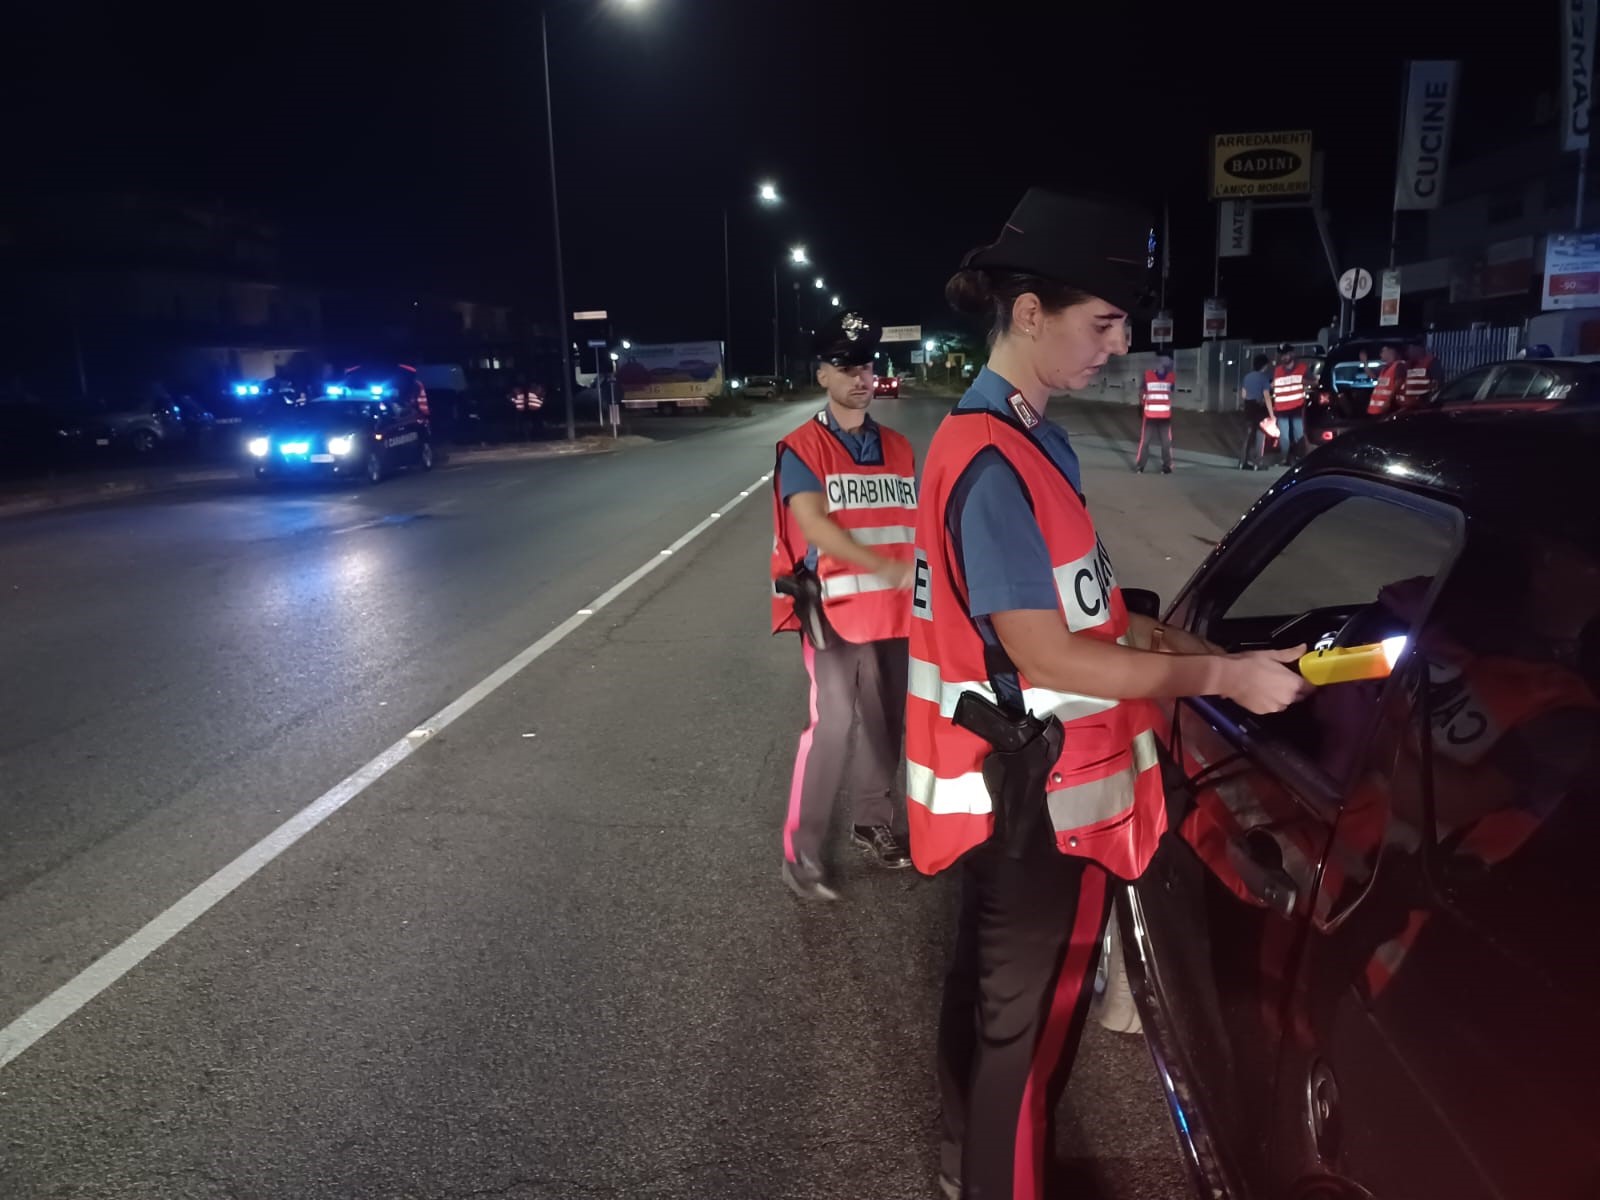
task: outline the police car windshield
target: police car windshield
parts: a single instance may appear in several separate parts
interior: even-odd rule
[[[316,400],[290,414],[289,418],[293,423],[308,424],[351,423],[370,419],[374,406],[366,402]]]

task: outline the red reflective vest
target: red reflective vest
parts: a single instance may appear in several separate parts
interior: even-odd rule
[[[1399,360],[1384,365],[1377,378],[1373,390],[1369,395],[1368,416],[1381,416],[1390,410],[1401,387],[1403,365]]]
[[[1272,380],[1273,409],[1277,412],[1296,411],[1303,407],[1306,397],[1307,378],[1310,369],[1303,363],[1297,363],[1291,367],[1279,366],[1275,368]]]
[[[911,562],[916,508],[915,454],[905,436],[878,425],[883,464],[859,465],[828,426],[826,410],[777,443],[779,465],[785,449],[793,450],[823,484],[827,515],[856,540],[886,558]],[[817,564],[827,618],[842,639],[855,644],[908,636],[909,602],[906,593],[873,573],[822,552]],[[791,574],[809,548],[782,499],[779,472],[775,469],[773,477],[774,540],[770,568],[772,580]],[[773,632],[800,629],[792,598],[772,592]]]
[[[1419,405],[1429,397],[1435,388],[1435,382],[1430,372],[1436,361],[1432,355],[1426,353],[1418,363],[1408,366],[1405,373],[1404,402],[1407,408]]]
[[[1147,370],[1144,374],[1143,388],[1141,395],[1144,417],[1148,419],[1165,419],[1171,417],[1175,376],[1169,375],[1163,378],[1154,370]]]
[[[917,526],[906,737],[908,812],[912,857],[919,870],[931,874],[947,868],[992,835],[994,815],[981,767],[992,747],[951,722],[955,704],[964,690],[995,700],[981,638],[968,612],[962,568],[946,536],[946,509],[953,486],[976,455],[988,447],[999,449],[1026,489],[1054,568],[1059,610],[1071,633],[1126,644],[1128,615],[1109,560],[1081,498],[1026,429],[1002,416],[983,410],[960,410],[946,417],[933,439],[925,469]],[[1018,673],[1026,706],[1037,716],[1057,715],[1065,727],[1064,748],[1049,777],[1046,799],[1058,850],[1090,859],[1124,879],[1136,878],[1145,868],[1167,823],[1153,733],[1155,710],[1151,704],[1056,692],[1032,685]]]

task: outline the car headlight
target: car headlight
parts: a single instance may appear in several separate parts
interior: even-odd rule
[[[257,437],[249,440],[247,444],[248,452],[253,456],[259,458],[267,456],[270,450],[270,440],[265,437]]]
[[[336,456],[345,456],[351,453],[354,448],[355,440],[353,434],[328,438],[328,452]]]

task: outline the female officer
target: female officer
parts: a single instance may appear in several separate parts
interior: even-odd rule
[[[942,1109],[941,1187],[968,1200],[1034,1200],[1043,1195],[1045,1165],[1051,1161],[1048,1123],[1081,1032],[1114,880],[1133,880],[1144,870],[1166,825],[1148,700],[1189,695],[1226,695],[1254,712],[1277,712],[1303,695],[1306,684],[1285,666],[1305,649],[1229,655],[1128,611],[1082,496],[1078,461],[1064,430],[1043,418],[1050,396],[1085,386],[1113,354],[1126,353],[1125,319],[1142,297],[1149,223],[1128,210],[1031,189],[995,242],[972,252],[946,289],[953,306],[990,323],[991,359],[932,439],[918,512],[907,724],[907,791],[913,859],[928,874],[961,863],[963,892],[954,962],[947,978],[939,1036]],[[974,692],[1010,716],[1057,717],[1065,728],[1062,747],[1025,804],[1000,804],[1007,838],[1001,843],[983,765],[995,747],[951,719],[963,692]],[[1016,840],[1032,818],[1036,835]]]

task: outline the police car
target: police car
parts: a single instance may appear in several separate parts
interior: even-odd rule
[[[258,479],[275,480],[299,478],[363,478],[375,484],[397,469],[415,467],[429,471],[435,462],[429,420],[414,402],[370,394],[350,398],[344,392],[286,410],[253,429],[245,445]]]
[[[1352,431],[1314,454],[1256,503],[1189,582],[1167,620],[1228,649],[1385,647],[1385,666],[1359,681],[1326,685],[1283,714],[1258,716],[1215,696],[1164,703],[1160,724],[1171,831],[1147,873],[1128,889],[1119,914],[1127,971],[1198,1191],[1209,1197],[1315,1197],[1321,1200],[1593,1196],[1600,1177],[1600,1040],[1593,1031],[1600,1000],[1600,871],[1600,517],[1572,493],[1600,452],[1600,409],[1565,408],[1554,412],[1426,411]]]

